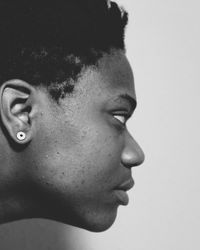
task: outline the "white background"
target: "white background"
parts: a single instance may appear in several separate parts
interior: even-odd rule
[[[137,96],[138,100],[138,106],[134,116],[128,124],[130,131],[142,147],[146,155],[145,163],[140,167],[133,169],[133,174],[136,184],[134,189],[130,191],[130,203],[128,207],[120,207],[117,219],[112,228],[103,233],[92,233],[53,222],[40,220],[17,222],[0,226],[0,250],[22,249],[31,250],[35,249],[40,250],[48,249],[57,250],[180,250],[200,250],[200,169],[200,109],[200,26],[200,1],[193,0],[121,0],[122,5],[128,10],[130,18],[126,35],[127,54],[134,71]]]

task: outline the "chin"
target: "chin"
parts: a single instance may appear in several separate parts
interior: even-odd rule
[[[90,215],[83,218],[80,218],[80,220],[76,220],[76,222],[75,223],[71,223],[72,226],[76,226],[76,227],[84,229],[91,232],[102,232],[107,230],[112,226],[115,221],[117,215],[117,211],[114,212],[112,211],[113,212],[101,214],[95,213],[93,217],[92,214],[88,214]]]
[[[113,224],[115,220],[115,219],[112,221],[108,221],[101,223],[103,222],[99,223],[97,223],[90,225],[92,224],[88,225],[84,225],[83,227],[80,227],[88,231],[93,232],[103,232],[109,229]]]
[[[103,232],[109,229],[113,224],[115,220],[116,219],[111,219],[113,220],[96,221],[92,221],[85,223],[66,223],[64,224],[69,224],[69,225],[84,229],[85,230],[92,232]]]
[[[83,214],[76,215],[74,214],[70,216],[65,217],[64,214],[62,217],[61,214],[59,216],[48,218],[49,219],[66,224],[80,228],[84,229],[91,232],[102,232],[108,230],[113,224],[116,218],[117,214],[117,210],[113,211],[101,213],[93,212],[88,212],[87,215],[83,216]]]
[[[70,208],[68,203],[64,204],[63,203],[63,199],[61,203],[57,202],[52,204],[46,209],[45,210],[42,217],[48,219],[52,220],[73,226],[87,230],[93,232],[102,232],[107,230],[112,226],[115,221],[117,216],[118,206],[115,205],[117,204],[106,206],[78,206],[74,207],[70,206]]]

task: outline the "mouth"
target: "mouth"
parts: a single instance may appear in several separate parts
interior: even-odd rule
[[[126,191],[130,190],[134,185],[134,180],[131,178],[125,181],[116,188],[116,189]]]
[[[134,180],[131,178],[125,181],[121,184],[115,188],[115,194],[119,203],[122,205],[128,205],[129,201],[129,198],[127,193],[125,192],[131,189],[134,185]]]

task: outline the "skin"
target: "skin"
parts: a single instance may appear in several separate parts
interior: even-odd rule
[[[131,168],[140,165],[144,160],[144,153],[127,129],[124,123],[124,115],[131,115],[134,109],[127,100],[118,97],[122,94],[127,94],[136,100],[132,70],[126,57],[122,51],[116,51],[111,54],[106,54],[100,60],[97,68],[91,67],[84,69],[81,76],[77,82],[73,93],[60,100],[59,104],[52,100],[46,89],[41,87],[35,88],[28,83],[18,79],[7,81],[1,88],[1,118],[4,129],[1,134],[0,151],[1,170],[0,193],[5,194],[0,200],[0,218],[2,223],[8,221],[26,218],[48,218],[96,232],[103,231],[109,228],[115,220],[119,205],[123,203],[120,199],[116,190],[121,184],[131,179]],[[26,139],[20,142],[16,139],[16,133],[23,130],[26,134]]]

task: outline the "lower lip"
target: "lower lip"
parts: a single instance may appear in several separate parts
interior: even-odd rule
[[[126,206],[124,205],[128,205],[129,201],[129,199],[128,195],[125,191],[121,190],[115,190],[115,193],[117,197],[118,201],[120,204]]]

